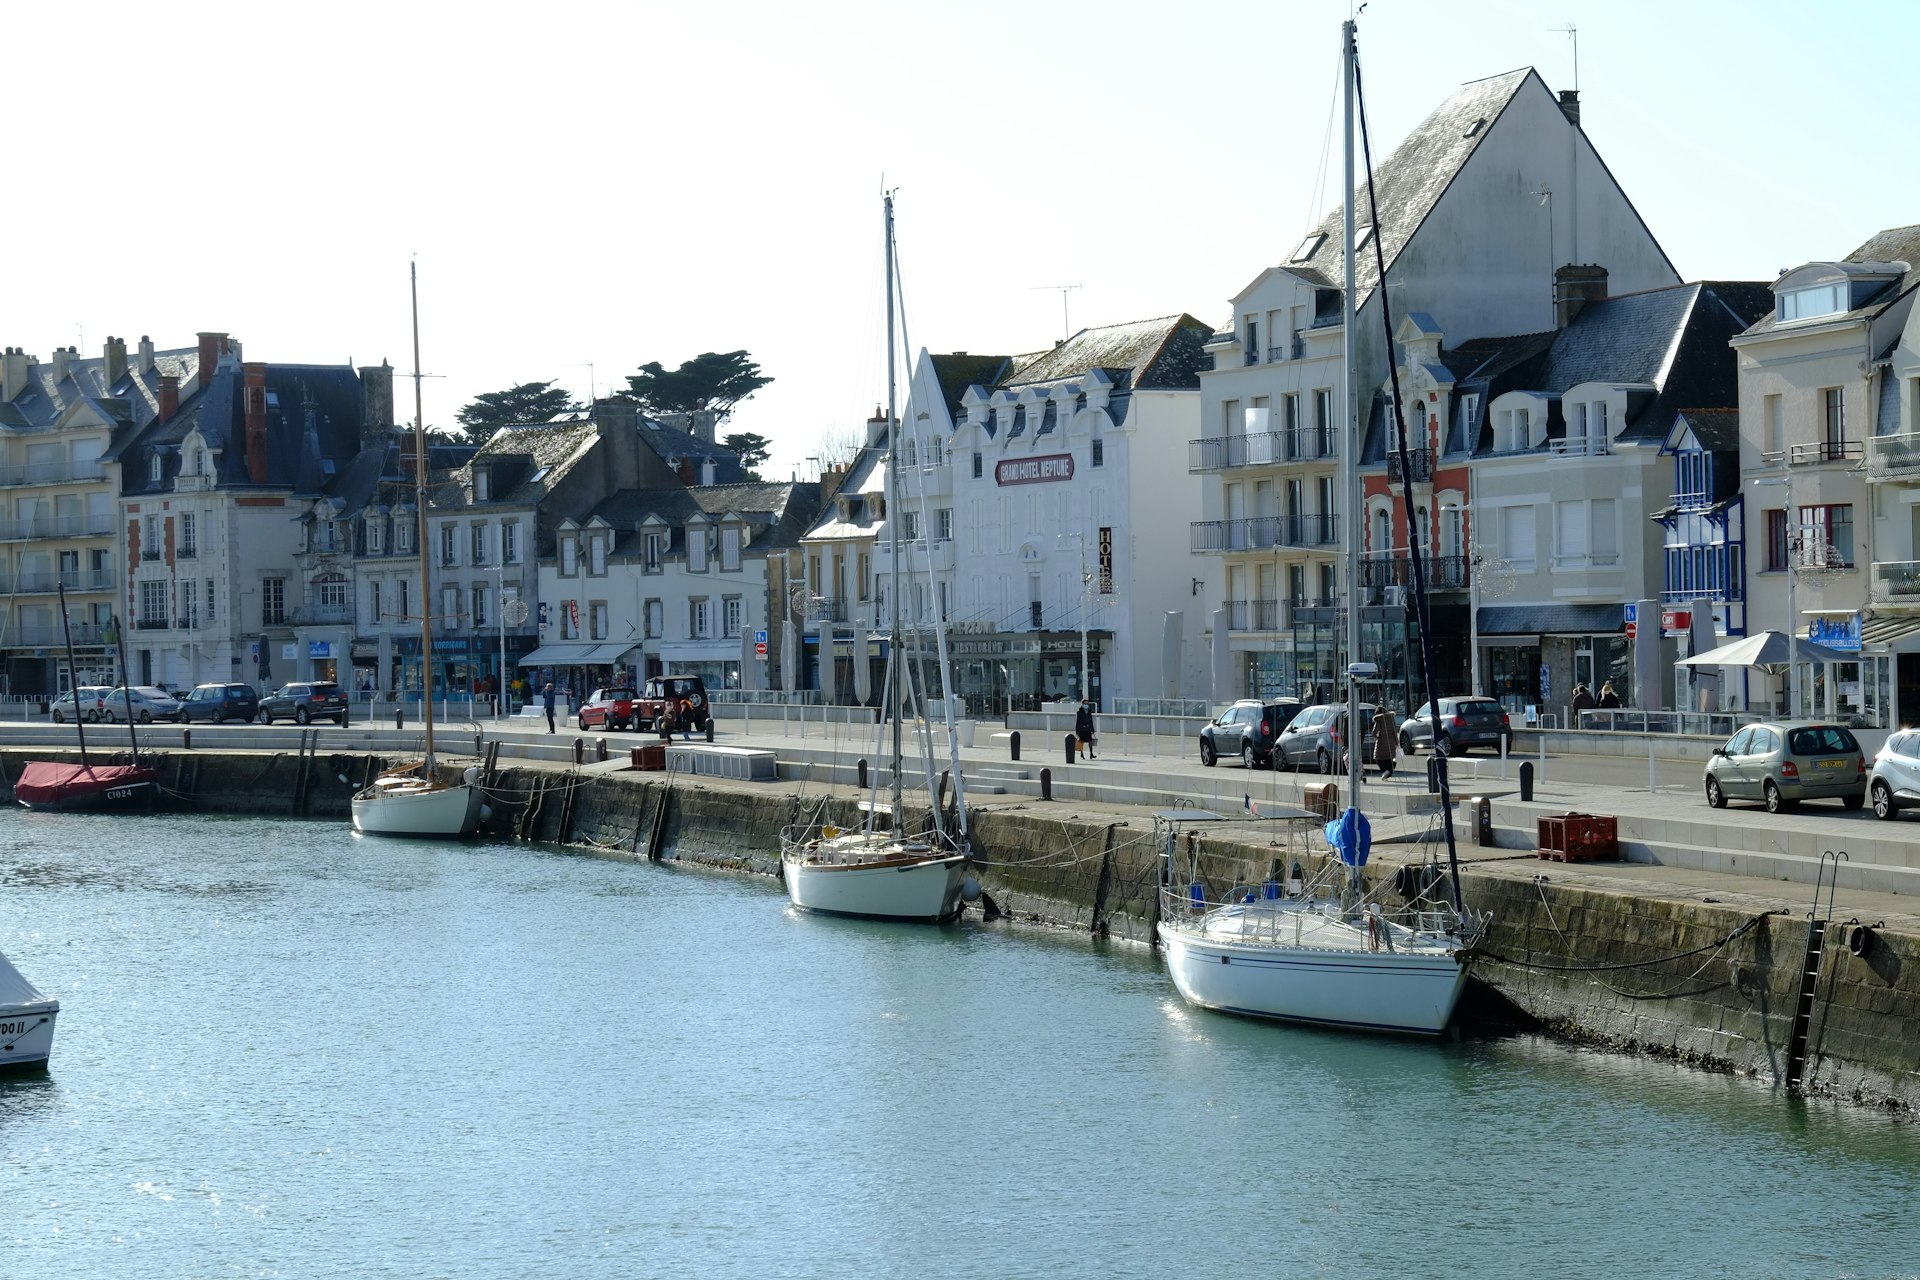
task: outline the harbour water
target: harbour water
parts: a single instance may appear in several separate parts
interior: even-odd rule
[[[186,817],[133,820],[0,812],[0,950],[63,1005],[49,1075],[0,1082],[0,1274],[44,1276],[1384,1276],[1908,1276],[1920,1273],[1920,1125],[1836,1106],[1786,1104],[1757,1084],[1520,1037],[1433,1046],[1254,1024],[1183,1008],[1152,954],[1027,929],[890,927],[794,915],[775,885],[551,850],[370,840],[330,824]]]

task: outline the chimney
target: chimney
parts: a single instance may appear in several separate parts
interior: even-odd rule
[[[257,362],[244,365],[244,430],[246,459],[250,483],[264,485],[268,477],[266,393],[267,365]]]
[[[363,419],[361,437],[364,442],[383,440],[392,433],[395,427],[392,372],[391,366],[384,360],[379,367],[363,367],[358,370],[363,392]]]
[[[143,335],[139,341],[137,361],[135,368],[136,372],[143,375],[152,371],[154,367],[154,345],[149,335]]]
[[[158,421],[163,423],[168,421],[177,413],[179,405],[179,378],[175,375],[161,375],[159,382],[158,397]]]
[[[6,347],[4,355],[4,365],[0,372],[0,399],[10,403],[25,389],[35,360],[20,348]]]
[[[71,359],[75,352],[75,348],[61,347],[55,349],[52,362],[53,378],[56,385],[68,377]]]
[[[217,368],[220,356],[227,350],[228,334],[219,332],[202,332],[197,334],[198,344],[198,387],[203,389],[209,385]]]
[[[1569,123],[1577,127],[1581,125],[1581,111],[1578,90],[1561,90],[1558,95],[1560,108]]]
[[[127,373],[127,347],[123,338],[108,337],[103,350],[102,381],[104,387],[111,389]]]
[[[1572,322],[1588,303],[1603,300],[1608,296],[1608,270],[1598,265],[1576,265],[1570,264],[1557,269],[1554,276],[1555,327],[1563,329]]]

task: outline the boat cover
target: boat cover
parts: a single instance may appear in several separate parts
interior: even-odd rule
[[[93,766],[70,763],[34,761],[26,764],[14,789],[17,800],[30,805],[51,805],[90,793],[101,792],[130,783],[150,781],[155,775],[153,770],[144,766],[118,765]]]
[[[58,1012],[59,1001],[47,997],[33,986],[4,956],[0,954],[0,1018],[21,1014]]]
[[[1364,866],[1370,853],[1370,823],[1358,809],[1349,806],[1339,818],[1325,825],[1325,838],[1342,862],[1353,867]]]

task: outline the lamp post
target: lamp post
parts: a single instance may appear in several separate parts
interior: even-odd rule
[[[1749,482],[1755,487],[1782,487],[1785,505],[1788,636],[1788,672],[1789,720],[1801,715],[1799,664],[1797,651],[1798,629],[1795,595],[1797,571],[1799,522],[1793,502],[1791,470],[1786,470],[1782,476],[1756,479]],[[1785,458],[1783,453],[1779,458],[1784,466]]]
[[[497,578],[495,601],[495,610],[499,631],[499,670],[494,682],[494,718],[497,723],[501,718],[504,696],[503,689],[507,674],[505,574],[507,565],[502,563],[486,567],[486,571],[493,573]]]

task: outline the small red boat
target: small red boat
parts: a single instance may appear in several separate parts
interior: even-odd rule
[[[153,807],[158,789],[156,769],[134,765],[99,765],[36,761],[27,763],[14,787],[15,800],[29,809],[60,811],[146,811]]]

